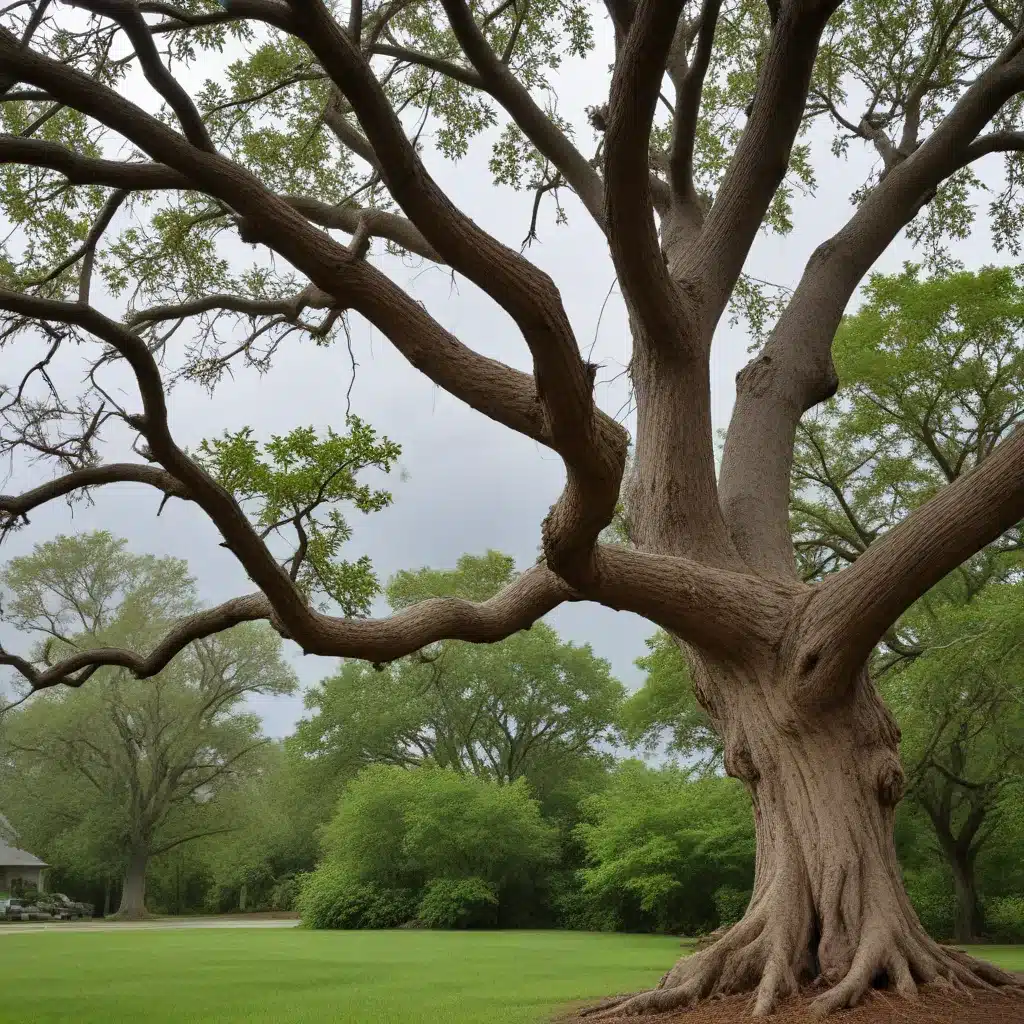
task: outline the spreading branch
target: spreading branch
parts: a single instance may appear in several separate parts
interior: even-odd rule
[[[1002,107],[1024,87],[1024,59],[1020,51],[1024,36],[1011,42],[997,60],[970,86],[928,138],[911,155],[894,167],[864,200],[844,227],[812,253],[800,282],[761,354],[742,371],[737,380],[737,398],[726,441],[720,487],[722,507],[734,541],[748,563],[766,573],[785,576],[795,573],[788,523],[791,460],[796,429],[802,413],[834,394],[838,384],[831,356],[832,342],[844,310],[864,275],[944,181],[976,158],[971,147]]]
[[[979,467],[951,483],[868,548],[853,565],[818,585],[801,622],[813,639],[805,642],[796,658],[803,674],[801,691],[818,699],[822,693],[832,693],[857,665],[863,663],[899,616],[949,572],[1024,519],[1024,430],[1015,430]]]

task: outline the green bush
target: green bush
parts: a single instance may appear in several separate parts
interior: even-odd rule
[[[734,924],[742,918],[750,901],[751,891],[737,888],[733,886],[725,885],[715,890],[713,897],[718,916],[718,925],[721,926]]]
[[[947,871],[932,868],[919,870],[908,870],[903,873],[907,893],[923,927],[934,939],[943,940],[952,937],[956,912],[956,902],[952,882]]]
[[[295,909],[303,875],[286,875],[276,881],[270,890],[268,901],[270,910],[285,911],[290,911]]]
[[[748,891],[754,877],[754,830],[749,798],[741,785],[730,778],[699,777],[678,768],[651,769],[639,761],[623,761],[615,770],[606,789],[585,802],[586,821],[574,830],[585,851],[587,865],[582,871],[582,896],[587,908],[584,918],[605,921],[617,930],[657,932],[696,935],[715,929],[721,911],[714,897],[719,890]]]
[[[1024,896],[1008,896],[987,901],[985,905],[985,914],[986,932],[993,941],[1006,943],[1024,943]]]
[[[320,929],[385,929],[397,927],[413,918],[416,908],[416,894],[408,890],[358,881],[336,864],[326,864],[302,878],[296,903],[304,924],[308,927]]]
[[[351,876],[391,887],[422,889],[433,878],[480,877],[498,889],[517,879],[530,878],[557,856],[557,832],[544,821],[524,779],[507,786],[443,768],[423,767],[411,770],[376,764],[362,771],[345,790],[334,817],[324,832],[325,859],[344,866]]]
[[[417,913],[418,920],[427,927],[444,929],[475,928],[493,926],[498,905],[498,898],[492,886],[477,876],[459,879],[434,878],[427,886]]]

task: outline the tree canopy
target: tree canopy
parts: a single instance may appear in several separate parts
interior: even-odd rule
[[[1013,252],[1020,226],[1024,23],[1016,9],[960,2],[864,3],[863,0],[607,0],[603,9],[569,1],[438,5],[331,0],[27,0],[4,12],[0,33],[0,202],[15,226],[0,259],[3,344],[26,355],[5,389],[0,451],[44,458],[60,475],[18,495],[4,496],[6,528],[48,501],[119,481],[147,485],[204,513],[257,590],[182,619],[147,654],[109,647],[71,653],[56,663],[3,653],[34,690],[84,683],[100,664],[151,678],[190,643],[246,621],[265,620],[306,652],[387,664],[440,641],[504,641],[567,600],[594,602],[647,617],[685,648],[698,700],[723,745],[723,762],[748,787],[760,819],[757,877],[746,917],[707,956],[680,965],[628,1012],[756,986],[753,1013],[764,1016],[809,973],[829,983],[815,1007],[821,1013],[847,1007],[883,972],[902,995],[938,978],[975,988],[1012,979],[953,956],[927,937],[902,894],[892,840],[894,809],[905,786],[897,755],[898,729],[864,669],[894,623],[948,574],[1003,536],[1024,516],[1024,431],[1003,437],[840,571],[803,580],[790,528],[791,476],[800,417],[836,393],[833,343],[848,303],[879,257],[903,234],[935,269],[956,261],[955,244],[972,230],[978,195],[991,188],[987,222],[995,245]],[[333,572],[348,528],[312,506],[282,505],[295,546],[283,554],[267,534],[276,498],[254,488],[249,472],[224,476],[216,464],[219,448],[190,454],[177,441],[166,390],[184,377],[217,387],[246,364],[267,372],[299,337],[329,345],[356,315],[370,323],[431,382],[498,423],[557,453],[565,469],[564,489],[541,524],[541,558],[492,598],[430,597],[381,620],[364,618],[371,590],[370,568],[357,562]],[[527,240],[543,223],[587,217],[606,239],[633,341],[630,380],[635,408],[629,477],[624,479],[630,437],[615,417],[598,407],[588,360],[554,279],[529,259],[519,239],[497,239],[439,187],[429,165],[489,142],[494,188],[531,188],[536,200]],[[876,161],[855,196],[849,219],[815,248],[793,290],[766,287],[744,269],[761,231],[787,232],[798,191],[856,146]],[[504,364],[457,336],[388,274],[387,251],[421,258],[473,284],[509,317],[529,354],[530,372]],[[729,309],[745,318],[764,342],[741,374],[718,470],[709,397],[713,340]],[[556,101],[557,74],[591,52],[610,67],[584,110],[565,110]],[[303,455],[322,475],[310,501],[319,507],[341,497],[376,508],[384,500],[332,488],[329,465],[340,456],[331,435]],[[298,495],[311,493],[285,464],[257,481]],[[626,507],[629,545],[601,540],[620,500]],[[139,458],[103,462],[105,438],[117,438]],[[814,131],[833,135],[832,156],[811,145]],[[254,247],[251,262],[240,260],[231,240]],[[367,460],[384,468],[393,454],[377,449]],[[251,454],[248,435],[228,435]]]
[[[370,763],[388,763],[404,766],[435,764],[504,783],[527,777],[537,794],[566,789],[580,760],[590,757],[612,733],[624,687],[610,675],[608,663],[595,657],[589,647],[562,642],[550,626],[540,623],[497,644],[483,647],[448,640],[377,671],[365,662],[349,661],[337,673],[306,693],[308,716],[298,724],[294,747],[327,785],[343,780]],[[512,559],[492,552],[482,557],[462,556],[455,571],[424,570],[399,573],[387,586],[388,602],[396,609],[423,598],[455,595],[487,599],[516,576]]]
[[[144,911],[145,874],[150,858],[233,826],[231,792],[240,777],[256,772],[262,738],[259,720],[243,706],[249,694],[286,694],[296,687],[294,675],[281,659],[281,640],[263,625],[251,623],[195,643],[144,687],[119,667],[101,669],[85,688],[52,690],[3,716],[1,740],[3,749],[2,801],[30,842],[60,858],[60,849],[79,848],[74,863],[90,863],[100,876],[124,872],[121,914],[135,917]],[[40,637],[44,658],[58,659],[64,652],[119,645],[143,650],[183,611],[196,606],[194,586],[182,561],[132,555],[124,543],[102,532],[39,544],[31,555],[13,560],[3,575],[9,614],[23,629]]]

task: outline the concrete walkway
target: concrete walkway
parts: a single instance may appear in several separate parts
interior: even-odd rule
[[[97,920],[78,922],[10,922],[0,923],[0,935],[9,935],[48,931],[77,932],[147,930],[213,929],[240,929],[295,928],[300,922],[296,919],[274,919],[258,918],[248,919],[241,917],[204,918],[184,918],[160,919],[137,922],[124,922]]]

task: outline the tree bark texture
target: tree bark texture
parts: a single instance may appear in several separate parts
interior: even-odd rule
[[[726,771],[745,784],[753,803],[757,847],[754,889],[744,917],[706,948],[680,960],[653,991],[606,1002],[590,1011],[599,1018],[672,1010],[712,996],[751,992],[753,1016],[768,1016],[781,998],[809,985],[820,990],[814,1009],[823,1014],[854,1005],[871,987],[889,987],[904,997],[914,997],[920,984],[934,984],[959,990],[1014,983],[1010,975],[933,941],[923,929],[905,891],[896,857],[893,828],[895,807],[903,795],[904,776],[899,757],[899,729],[865,671],[856,677],[840,705],[826,709],[798,708],[783,698],[785,666],[777,661],[755,665],[716,661],[690,654],[697,694],[724,738]]]
[[[123,418],[144,443],[145,463],[72,464],[64,475],[19,495],[0,495],[0,521],[14,525],[44,503],[108,483],[131,482],[195,504],[258,589],[182,619],[146,654],[122,648],[79,649],[51,665],[0,650],[33,689],[83,684],[102,666],[121,666],[141,680],[155,676],[190,643],[247,621],[265,620],[306,653],[387,663],[442,639],[495,643],[530,625],[566,601],[590,601],[643,616],[687,644],[699,695],[725,742],[727,770],[748,786],[757,819],[757,880],[747,915],[715,944],[673,968],[657,991],[602,1008],[610,1014],[672,1007],[715,993],[753,990],[758,1015],[803,979],[821,983],[823,1011],[851,1004],[882,979],[907,996],[923,981],[966,989],[1014,979],[932,942],[921,929],[901,885],[892,838],[893,810],[902,792],[898,731],[864,671],[872,651],[899,617],[940,579],[1024,518],[1024,427],[1003,440],[981,465],[937,493],[842,571],[810,587],[797,580],[788,516],[794,434],[802,414],[834,393],[833,335],[863,276],[944,183],[986,153],[1024,151],[1024,133],[990,129],[1001,109],[1024,92],[1024,33],[991,5],[963,5],[907,80],[900,141],[870,132],[886,167],[844,227],[816,248],[763,350],[740,375],[720,473],[716,474],[710,404],[711,342],[788,167],[805,116],[820,39],[840,0],[769,0],[770,22],[740,140],[709,202],[695,188],[694,147],[721,2],[702,0],[699,16],[680,0],[608,0],[617,48],[598,161],[585,158],[491,45],[486,18],[463,0],[440,0],[464,62],[400,52],[495,99],[578,197],[606,238],[633,333],[632,373],[637,409],[633,471],[624,489],[627,432],[594,402],[595,377],[552,278],[463,213],[431,176],[371,61],[396,4],[364,20],[358,3],[343,27],[323,1],[232,0],[222,17],[270,26],[307,48],[347,109],[324,117],[369,165],[401,214],[331,208],[315,196],[284,197],[217,146],[198,108],[161,59],[154,35],[200,25],[177,11],[157,26],[134,0],[74,0],[129,34],[143,76],[176,116],[165,120],[31,36],[0,30],[0,75],[79,113],[146,156],[126,162],[84,156],[51,139],[0,136],[3,162],[61,173],[71,184],[124,190],[95,222],[87,245],[48,280],[82,262],[77,302],[27,289],[0,288],[5,325],[50,324],[103,345],[97,367],[116,353],[133,372],[142,409]],[[558,453],[566,484],[542,525],[543,557],[498,595],[479,603],[454,597],[425,600],[382,620],[331,615],[316,609],[236,498],[177,443],[169,414],[163,368],[139,328],[227,310],[293,325],[305,308],[362,316],[429,380],[483,415]],[[156,190],[195,191],[232,216],[239,238],[286,262],[305,283],[285,302],[209,294],[112,319],[88,302],[96,244],[125,195]],[[528,373],[474,351],[365,256],[373,232],[474,282],[516,325],[533,363]],[[958,43],[957,22],[984,9],[996,56],[962,86],[925,139],[920,129],[936,70]],[[667,73],[676,92],[667,181],[652,169],[652,130]],[[128,865],[119,916],[144,915],[146,853],[138,848]],[[599,543],[624,495],[632,545]],[[78,441],[89,451],[99,418]],[[348,245],[322,229],[354,231]]]
[[[148,851],[142,847],[131,850],[126,868],[119,907],[115,917],[124,920],[139,920],[148,916],[145,905],[146,883],[146,875],[149,857]]]

